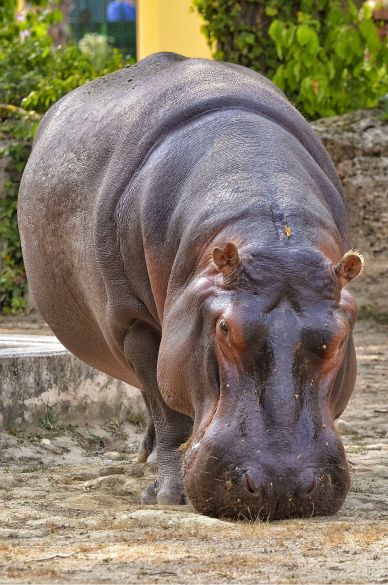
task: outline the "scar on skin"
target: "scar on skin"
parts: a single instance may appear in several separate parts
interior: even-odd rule
[[[292,230],[290,226],[286,225],[284,225],[283,228],[284,232],[288,239],[292,234]]]

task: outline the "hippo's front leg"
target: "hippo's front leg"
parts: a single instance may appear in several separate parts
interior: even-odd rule
[[[165,403],[160,393],[157,382],[157,364],[160,341],[159,335],[150,326],[137,321],[126,335],[124,348],[127,359],[143,386],[143,395],[147,403],[148,411],[154,425],[156,437],[156,447],[158,462],[158,479],[142,494],[142,502],[146,504],[180,504],[185,503],[185,497],[182,478],[180,446],[187,440],[191,433],[193,423],[190,417],[172,410]]]

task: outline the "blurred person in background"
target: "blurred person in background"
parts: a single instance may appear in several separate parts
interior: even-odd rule
[[[136,20],[136,8],[134,0],[112,0],[108,5],[106,14],[108,22],[119,22],[121,21],[132,22]]]

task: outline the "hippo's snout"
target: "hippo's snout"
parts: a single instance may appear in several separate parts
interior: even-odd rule
[[[255,520],[276,520],[297,517],[305,517],[317,515],[330,515],[336,513],[341,506],[346,496],[349,485],[347,474],[330,471],[316,471],[312,469],[305,470],[295,476],[280,477],[267,475],[259,470],[255,471],[251,469],[243,472],[238,478],[220,480],[216,481],[212,489],[188,489],[190,498],[195,508],[208,515],[223,516],[240,519]]]
[[[289,449],[281,454],[250,448],[238,452],[231,448],[227,456],[220,446],[214,443],[214,434],[211,441],[203,440],[200,447],[186,453],[185,462],[185,478],[186,490],[191,502],[198,511],[209,515],[251,520],[271,520],[334,514],[339,510],[347,494],[350,483],[349,473],[342,444],[334,431],[330,442],[325,441],[323,445],[317,445],[305,457],[304,461]],[[330,454],[325,450],[330,447]]]
[[[342,504],[347,491],[346,482],[333,477],[332,473],[315,470],[310,468],[302,471],[293,476],[288,475],[283,477],[251,469],[242,474],[236,484],[228,485],[227,489],[229,502],[233,511],[232,514],[250,519],[269,519],[273,520],[294,517],[301,517],[319,514],[331,514],[336,512]]]

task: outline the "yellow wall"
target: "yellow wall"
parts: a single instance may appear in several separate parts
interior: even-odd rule
[[[211,58],[211,52],[200,29],[202,22],[197,12],[189,11],[193,0],[137,0],[137,58],[141,59],[150,54],[160,51],[170,51],[180,53],[188,57],[200,57]]]

